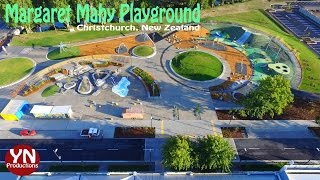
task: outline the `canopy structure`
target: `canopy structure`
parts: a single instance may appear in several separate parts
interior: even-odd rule
[[[29,107],[29,105],[27,101],[23,100],[10,100],[8,104],[6,106],[1,112],[0,114],[1,116],[4,120],[15,121],[20,120],[24,114],[28,111]]]
[[[38,105],[34,105],[30,113],[34,115],[34,117],[39,118],[70,118],[72,114],[72,111],[71,106],[50,106]]]

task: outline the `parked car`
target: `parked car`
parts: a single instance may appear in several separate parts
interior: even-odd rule
[[[22,129],[20,132],[20,136],[32,136],[36,135],[36,131],[35,130],[27,129]]]
[[[97,128],[88,128],[90,129],[85,129],[81,130],[80,136],[85,137],[91,138],[92,137],[96,137],[100,136],[101,132],[101,130]]]

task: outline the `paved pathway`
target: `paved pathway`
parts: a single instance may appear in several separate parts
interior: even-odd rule
[[[39,119],[37,120],[21,120],[16,122],[8,121],[0,121],[0,136],[3,138],[21,138],[18,134],[22,128],[30,128],[38,131],[38,135],[30,138],[73,138],[77,139],[81,130],[85,128],[96,127],[103,130],[104,137],[108,138],[112,138],[114,133],[114,128],[117,126],[122,126],[139,127],[137,126],[155,127],[157,137],[166,137],[181,134],[194,138],[216,133],[221,135],[221,127],[226,127],[230,126],[235,127],[241,126],[246,128],[249,138],[314,138],[307,128],[310,126],[319,126],[312,121],[300,121],[296,120],[292,121],[286,120],[277,120],[279,121],[271,120],[243,121],[239,120],[231,121],[216,121],[213,123],[206,120],[165,120],[161,121],[157,120],[114,120],[110,121],[106,120],[43,120]]]
[[[311,121],[301,120],[255,120],[257,121],[249,120],[239,120],[225,121],[219,120],[215,122],[215,126],[217,133],[221,133],[221,127],[245,127],[249,138],[314,138],[314,136],[308,129],[308,127],[313,126],[319,126],[315,122]]]

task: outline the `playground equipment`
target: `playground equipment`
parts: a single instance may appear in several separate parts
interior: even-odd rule
[[[251,35],[251,32],[247,31],[245,31],[245,33],[235,42],[239,45],[243,45],[248,39]]]
[[[119,54],[123,54],[128,52],[128,47],[123,43],[122,42],[119,46],[119,47],[116,48],[116,53]]]
[[[62,42],[60,42],[59,46],[60,54],[62,51],[66,51],[66,50],[65,47],[66,49],[66,44],[65,44]]]
[[[131,84],[129,80],[128,81],[127,77],[122,77],[120,81],[119,80],[118,84],[112,87],[112,92],[120,96],[121,97],[126,97],[128,93],[128,91],[129,91],[127,87]],[[112,79],[112,83],[115,84],[114,80],[115,79],[111,78]]]
[[[137,42],[144,42],[149,40],[149,38],[148,34],[144,33],[146,32],[141,32],[140,34],[135,37],[137,38],[135,38]]]

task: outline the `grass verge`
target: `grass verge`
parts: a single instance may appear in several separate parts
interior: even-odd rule
[[[63,59],[76,57],[80,56],[80,48],[77,46],[72,47],[65,48],[65,50],[60,53],[60,49],[58,48],[57,48],[53,50],[48,53],[47,58],[51,60],[59,60]]]
[[[278,171],[285,165],[287,164],[285,163],[278,163],[274,164],[270,164],[254,165],[241,165],[241,170],[244,171]]]
[[[102,38],[114,36],[124,34],[129,32],[127,31],[81,31],[69,32],[65,30],[58,30],[56,31],[50,31],[35,33],[25,34],[18,36],[14,36],[11,43],[12,46],[54,46],[60,44],[61,42],[66,43],[71,43]],[[119,25],[129,25],[126,23],[113,23],[112,25],[116,26]]]

